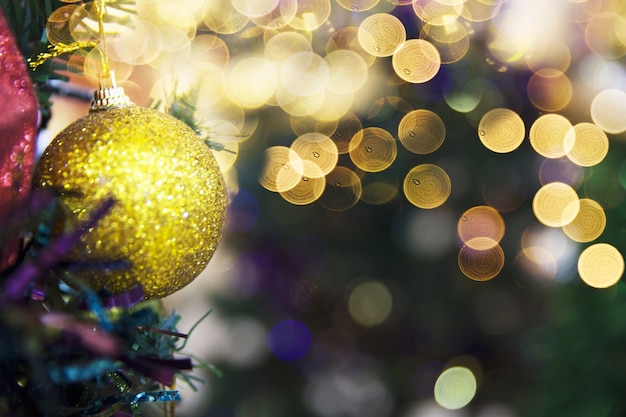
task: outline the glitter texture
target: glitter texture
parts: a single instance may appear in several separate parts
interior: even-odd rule
[[[225,220],[226,198],[223,178],[211,151],[189,127],[172,117],[154,110],[133,106],[116,109],[93,111],[73,123],[57,135],[42,156],[35,169],[34,187],[52,187],[61,192],[61,199],[69,211],[63,227],[67,230],[87,219],[92,211],[106,198],[113,196],[117,201],[111,212],[83,237],[70,256],[70,260],[90,264],[73,272],[97,288],[104,287],[114,293],[130,290],[139,283],[143,286],[147,298],[164,297],[188,284],[203,271],[220,241]],[[121,266],[115,261],[126,261],[127,265]]]
[[[9,25],[0,8],[0,151],[0,218],[6,222],[6,216],[21,203],[28,194],[35,154],[35,142],[37,131],[37,99],[31,84],[25,63],[12,34]],[[19,237],[11,233],[7,237],[8,224],[3,224],[2,244],[0,248],[0,271],[4,269],[15,262],[18,256],[20,245]]]

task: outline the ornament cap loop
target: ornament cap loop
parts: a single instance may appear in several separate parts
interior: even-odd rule
[[[90,111],[96,111],[127,107],[133,104],[125,93],[123,88],[115,86],[116,87],[102,88],[94,91],[94,98],[92,102]]]

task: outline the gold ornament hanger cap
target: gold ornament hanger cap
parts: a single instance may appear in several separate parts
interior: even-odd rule
[[[113,73],[111,72],[108,78],[109,83],[108,86],[105,82],[101,81],[100,88],[94,91],[94,98],[91,104],[90,112],[120,108],[131,106],[133,104],[125,93],[123,87],[119,87],[116,85]]]

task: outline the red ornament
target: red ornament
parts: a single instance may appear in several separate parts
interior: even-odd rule
[[[0,221],[3,225],[0,237],[0,272],[15,261],[19,248],[19,237],[14,234],[7,236],[7,215],[24,200],[29,190],[35,156],[38,110],[36,97],[27,70],[27,66],[16,44],[7,21],[0,8]]]

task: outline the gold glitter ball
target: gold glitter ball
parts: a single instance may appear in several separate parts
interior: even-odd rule
[[[93,111],[73,123],[57,135],[39,160],[34,175],[34,188],[52,187],[61,193],[61,201],[69,212],[61,229],[70,230],[87,219],[108,198],[115,198],[116,204],[95,226],[82,236],[81,242],[72,249],[68,259],[87,266],[71,271],[96,288],[105,288],[114,293],[121,293],[141,284],[147,298],[164,297],[187,285],[205,269],[222,236],[227,201],[223,178],[211,151],[189,127],[173,117],[154,110],[131,105],[126,107]]]

